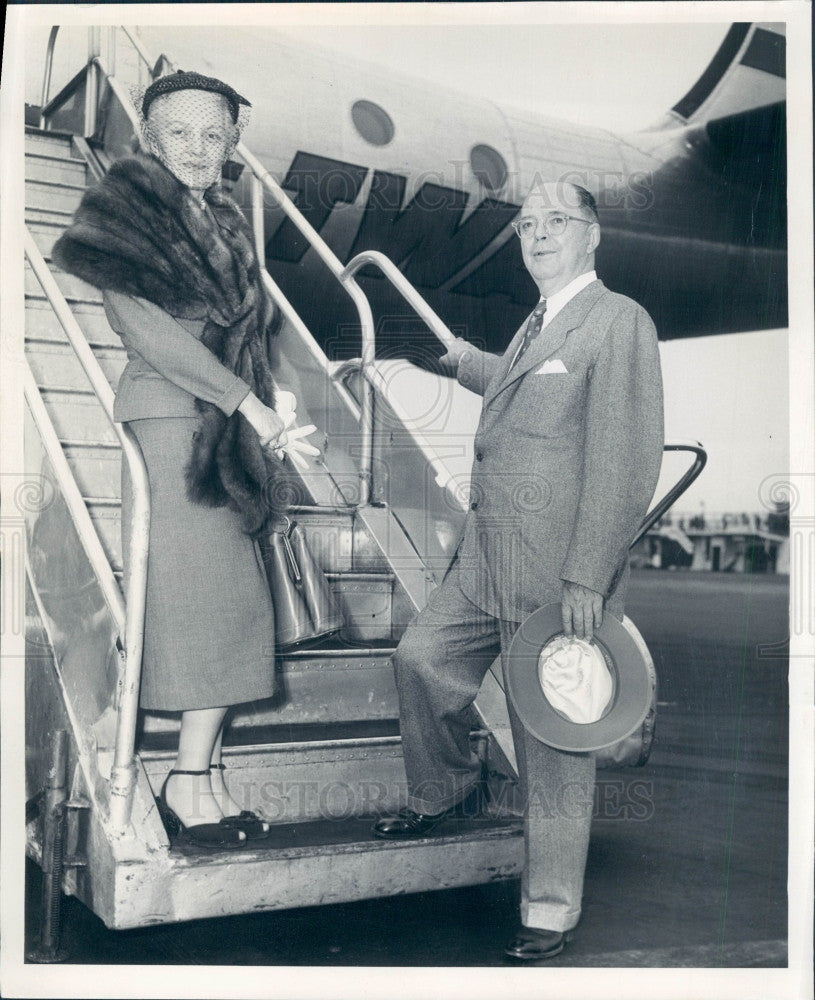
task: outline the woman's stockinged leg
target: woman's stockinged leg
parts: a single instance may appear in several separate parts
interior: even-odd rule
[[[165,790],[165,797],[168,805],[186,825],[193,825],[220,822],[224,815],[212,790],[209,770],[214,747],[219,740],[227,708],[212,708],[186,711],[182,715],[178,754],[172,769],[182,771],[199,771],[203,774],[174,774],[169,777]]]
[[[244,794],[245,789],[237,790],[237,799],[230,793],[225,780],[225,769],[222,764],[221,753],[223,734],[223,726],[215,740],[211,761],[210,781],[213,794],[225,817],[237,817],[245,810],[249,810],[248,796]],[[261,832],[266,833],[269,829],[269,824],[258,817],[256,821],[257,828],[252,836],[258,836]]]
[[[229,816],[238,815],[244,807],[235,800],[230,793],[225,782],[223,769],[218,765],[222,764],[222,751],[223,727],[221,727],[216,739],[211,757],[211,767],[210,780],[213,793],[224,815]]]

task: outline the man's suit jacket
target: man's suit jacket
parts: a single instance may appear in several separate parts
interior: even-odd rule
[[[515,366],[511,365],[527,324],[518,331],[502,357],[471,349],[460,359],[458,381],[485,397],[475,440],[469,512],[459,553],[460,583],[467,597],[492,616],[520,622],[543,604],[561,601],[563,580],[582,584],[606,596],[608,611],[622,616],[629,546],[653,495],[660,469],[663,446],[662,384],[656,331],[648,314],[633,300],[610,291],[598,279],[579,292],[544,329]],[[546,361],[560,361],[566,372],[538,373]]]

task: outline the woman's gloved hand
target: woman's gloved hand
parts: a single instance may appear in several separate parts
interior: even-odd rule
[[[277,410],[268,407],[252,393],[248,394],[240,405],[238,409],[257,433],[262,446],[273,450],[279,459],[288,456],[294,465],[301,470],[309,467],[302,455],[320,455],[317,448],[301,439],[315,432],[316,428],[313,424],[290,430],[296,419],[296,399],[292,393],[281,392]]]
[[[278,440],[280,447],[275,450],[276,456],[281,460],[287,455],[294,465],[301,470],[308,469],[308,464],[302,456],[307,455],[316,456],[320,454],[319,449],[302,439],[317,431],[316,425],[310,424],[290,430],[296,419],[296,413],[292,411],[284,417],[284,428]]]

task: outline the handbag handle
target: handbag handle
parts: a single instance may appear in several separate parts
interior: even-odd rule
[[[296,522],[292,522],[288,517],[284,517],[286,524],[284,528],[280,529],[275,528],[274,531],[280,535],[284,552],[289,576],[297,588],[302,587],[302,574],[289,538],[290,534],[296,525]]]

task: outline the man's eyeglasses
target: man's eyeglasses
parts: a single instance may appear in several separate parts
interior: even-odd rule
[[[569,219],[587,224],[593,224],[593,220],[589,220],[578,217],[560,213],[554,213],[541,220],[530,216],[522,218],[511,223],[518,236],[522,239],[532,238],[536,233],[539,221],[542,221],[547,234],[553,236],[560,236],[565,232]]]

